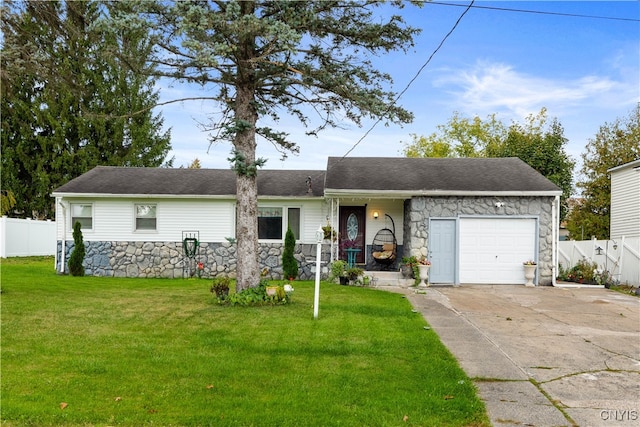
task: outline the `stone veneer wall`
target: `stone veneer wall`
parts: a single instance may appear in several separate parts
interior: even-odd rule
[[[429,218],[437,218],[441,217],[454,218],[462,216],[534,216],[538,217],[539,233],[539,244],[538,265],[539,285],[551,285],[553,273],[552,255],[553,233],[552,208],[554,201],[553,197],[459,197],[416,197],[405,202],[405,240],[404,256],[414,255],[418,256],[427,254],[428,250],[429,228]],[[505,207],[497,208],[494,204],[499,201],[503,202]]]
[[[84,263],[86,275],[93,276],[159,278],[180,278],[188,276],[187,260],[184,256],[181,242],[159,242],[111,241],[101,242],[89,241],[85,243],[86,253]],[[195,271],[195,263],[202,262],[204,266],[202,277],[210,278],[217,277],[236,277],[236,245],[227,242],[221,243],[210,243],[202,242],[197,255],[192,262],[192,271]],[[261,270],[266,270],[268,279],[283,279],[282,262],[282,253],[285,246],[281,243],[261,243],[259,247],[259,263]],[[299,278],[303,280],[315,278],[316,244],[297,244],[295,256],[299,265]],[[328,274],[329,245],[323,245],[322,261],[324,261],[321,273],[324,277]],[[68,272],[68,260],[74,245],[74,241],[66,241],[65,270]],[[61,254],[62,244],[59,240],[57,246],[57,254]],[[60,270],[60,256],[56,270]]]

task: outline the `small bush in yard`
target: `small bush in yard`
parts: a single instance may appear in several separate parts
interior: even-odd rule
[[[288,228],[285,236],[284,247],[282,258],[283,269],[284,275],[284,279],[292,280],[297,278],[299,269],[298,264],[294,256],[295,246],[295,237],[291,229],[292,228]]]
[[[81,226],[80,222],[76,222],[74,225],[73,237],[74,241],[74,247],[69,259],[69,270],[72,276],[84,276],[84,272],[85,274],[83,263],[85,255],[85,247],[83,242],[83,238],[81,230]]]
[[[284,286],[269,286],[269,282],[263,279],[257,287],[255,287],[246,289],[238,293],[229,294],[228,298],[222,299],[218,298],[218,302],[221,304],[225,304],[245,306],[278,305],[288,304],[290,301],[290,293],[286,292]]]
[[[214,279],[210,289],[211,293],[215,295],[219,302],[221,302],[227,299],[229,294],[231,279],[224,277],[220,277]]]

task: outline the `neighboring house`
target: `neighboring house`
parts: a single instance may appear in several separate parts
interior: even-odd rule
[[[611,169],[607,171],[610,175],[611,183],[610,229],[610,238],[613,239],[624,237],[640,237],[640,159],[633,161]]]
[[[339,237],[339,242],[324,241],[324,261],[344,255],[336,246],[348,240],[359,250],[354,261],[368,269],[398,269],[401,256],[426,255],[432,262],[430,281],[434,283],[523,284],[524,280],[522,262],[532,259],[538,263],[537,284],[551,285],[555,272],[560,189],[521,160],[514,158],[421,159],[419,158],[329,158],[326,171],[262,170],[258,173],[259,262],[270,278],[282,277],[281,254],[287,225],[291,226],[297,239],[296,256],[301,267],[301,278],[313,278],[316,234],[319,227],[330,224]],[[185,273],[185,236],[196,236],[200,244],[195,258],[204,265],[206,276],[235,275],[235,174],[230,170],[97,167],[56,190],[58,238],[58,269],[63,272],[72,246],[72,223],[82,222],[87,255],[85,259],[87,274],[136,277],[182,277]],[[394,231],[398,255],[392,264],[381,264],[372,257],[374,239],[381,229]]]

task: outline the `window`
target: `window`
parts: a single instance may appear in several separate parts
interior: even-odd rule
[[[288,208],[288,224],[292,231],[296,240],[300,240],[300,208]],[[286,229],[285,232],[286,234]]]
[[[282,239],[282,208],[274,207],[258,207],[258,235],[259,239]]]
[[[135,210],[136,214],[135,221],[135,227],[136,231],[155,230],[157,225],[156,210],[156,205],[135,205]]]
[[[79,222],[81,225],[81,229],[88,230],[92,229],[92,204],[71,204],[71,226],[74,227],[76,222]]]
[[[258,239],[283,240],[287,229],[286,223],[291,229],[297,241],[300,237],[300,208],[265,207],[258,207]],[[286,218],[283,217],[283,212],[286,212]]]

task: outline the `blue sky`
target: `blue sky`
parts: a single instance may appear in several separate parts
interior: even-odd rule
[[[445,124],[455,111],[466,117],[477,115],[483,118],[495,112],[506,125],[516,121],[522,123],[527,115],[537,113],[545,106],[550,117],[556,117],[564,127],[568,153],[578,162],[589,139],[593,138],[601,125],[627,116],[640,99],[640,21],[640,1],[477,1],[474,5],[547,12],[637,19],[633,21],[613,20],[472,8],[462,19],[457,28],[398,102],[415,114],[414,122],[403,127],[378,125],[351,151],[350,156],[401,156],[403,144],[411,141],[410,134],[427,135],[433,133],[439,124]],[[419,9],[408,5],[402,12],[409,24],[423,29],[411,52],[372,58],[376,67],[390,73],[394,79],[394,90],[400,93],[415,75],[464,11],[464,7],[428,4]],[[300,153],[281,161],[281,155],[266,141],[258,141],[258,156],[268,158],[266,169],[325,169],[327,156],[343,156],[361,139],[374,123],[366,120],[361,128],[345,121],[343,129],[326,129],[316,137],[306,136],[304,127],[293,119],[282,118],[277,129],[287,131],[300,147]],[[197,122],[205,123],[215,109],[208,102],[191,101],[167,105],[157,109],[165,118],[165,127],[172,127],[174,166],[188,165],[197,157],[204,168],[227,168],[231,145],[220,143],[209,146],[207,134],[199,129]],[[174,84],[170,87],[160,86],[161,101],[202,94],[199,87]],[[464,6],[470,2],[444,1]]]

